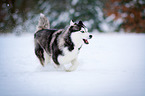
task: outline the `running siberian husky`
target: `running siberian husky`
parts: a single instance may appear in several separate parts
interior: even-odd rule
[[[78,54],[81,48],[84,43],[87,44],[89,43],[87,39],[91,39],[93,37],[86,31],[88,31],[84,24],[80,21],[77,23],[72,22],[74,21],[70,21],[70,25],[67,28],[63,29],[56,30],[54,29],[50,29],[49,24],[49,22],[47,18],[41,12],[40,17],[40,19],[37,27],[37,31],[34,35],[35,45],[35,53],[38,58],[39,58],[40,62],[42,65],[43,66],[51,61],[51,57],[56,66],[57,65],[62,65],[70,63],[73,65],[68,69],[64,69],[67,71],[71,71],[75,70],[78,66],[79,64],[77,60]]]

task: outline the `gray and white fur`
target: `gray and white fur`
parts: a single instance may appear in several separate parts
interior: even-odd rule
[[[86,39],[90,39],[93,37],[86,31],[88,31],[84,24],[80,21],[77,23],[72,22],[74,21],[70,21],[70,25],[64,29],[49,29],[50,27],[48,19],[42,14],[40,14],[40,18],[39,23],[37,27],[38,30],[37,31],[34,35],[35,45],[35,53],[39,60],[42,65],[43,66],[51,61],[51,57],[53,61],[57,66],[71,63],[73,65],[68,69],[65,70],[67,71],[71,71],[76,70],[79,64],[77,60],[78,54],[83,44],[88,44],[88,40]]]

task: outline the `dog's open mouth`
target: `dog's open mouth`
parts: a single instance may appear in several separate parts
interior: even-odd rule
[[[83,40],[85,44],[89,44],[88,40],[87,39],[83,39]]]

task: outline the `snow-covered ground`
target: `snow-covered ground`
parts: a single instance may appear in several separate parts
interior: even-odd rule
[[[66,72],[61,70],[57,70],[52,67],[54,66],[47,66],[46,68],[42,68],[39,62],[34,53],[33,34],[26,34],[19,37],[11,35],[0,35],[0,96],[145,96],[145,34],[94,34],[93,40],[90,40],[90,44],[83,46],[79,55],[79,59],[80,65],[76,71],[72,72]]]

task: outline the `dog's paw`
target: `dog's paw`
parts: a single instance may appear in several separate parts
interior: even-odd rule
[[[64,71],[69,72],[71,72],[77,70],[73,68],[70,68]]]
[[[64,70],[67,72],[72,72],[74,70]]]

